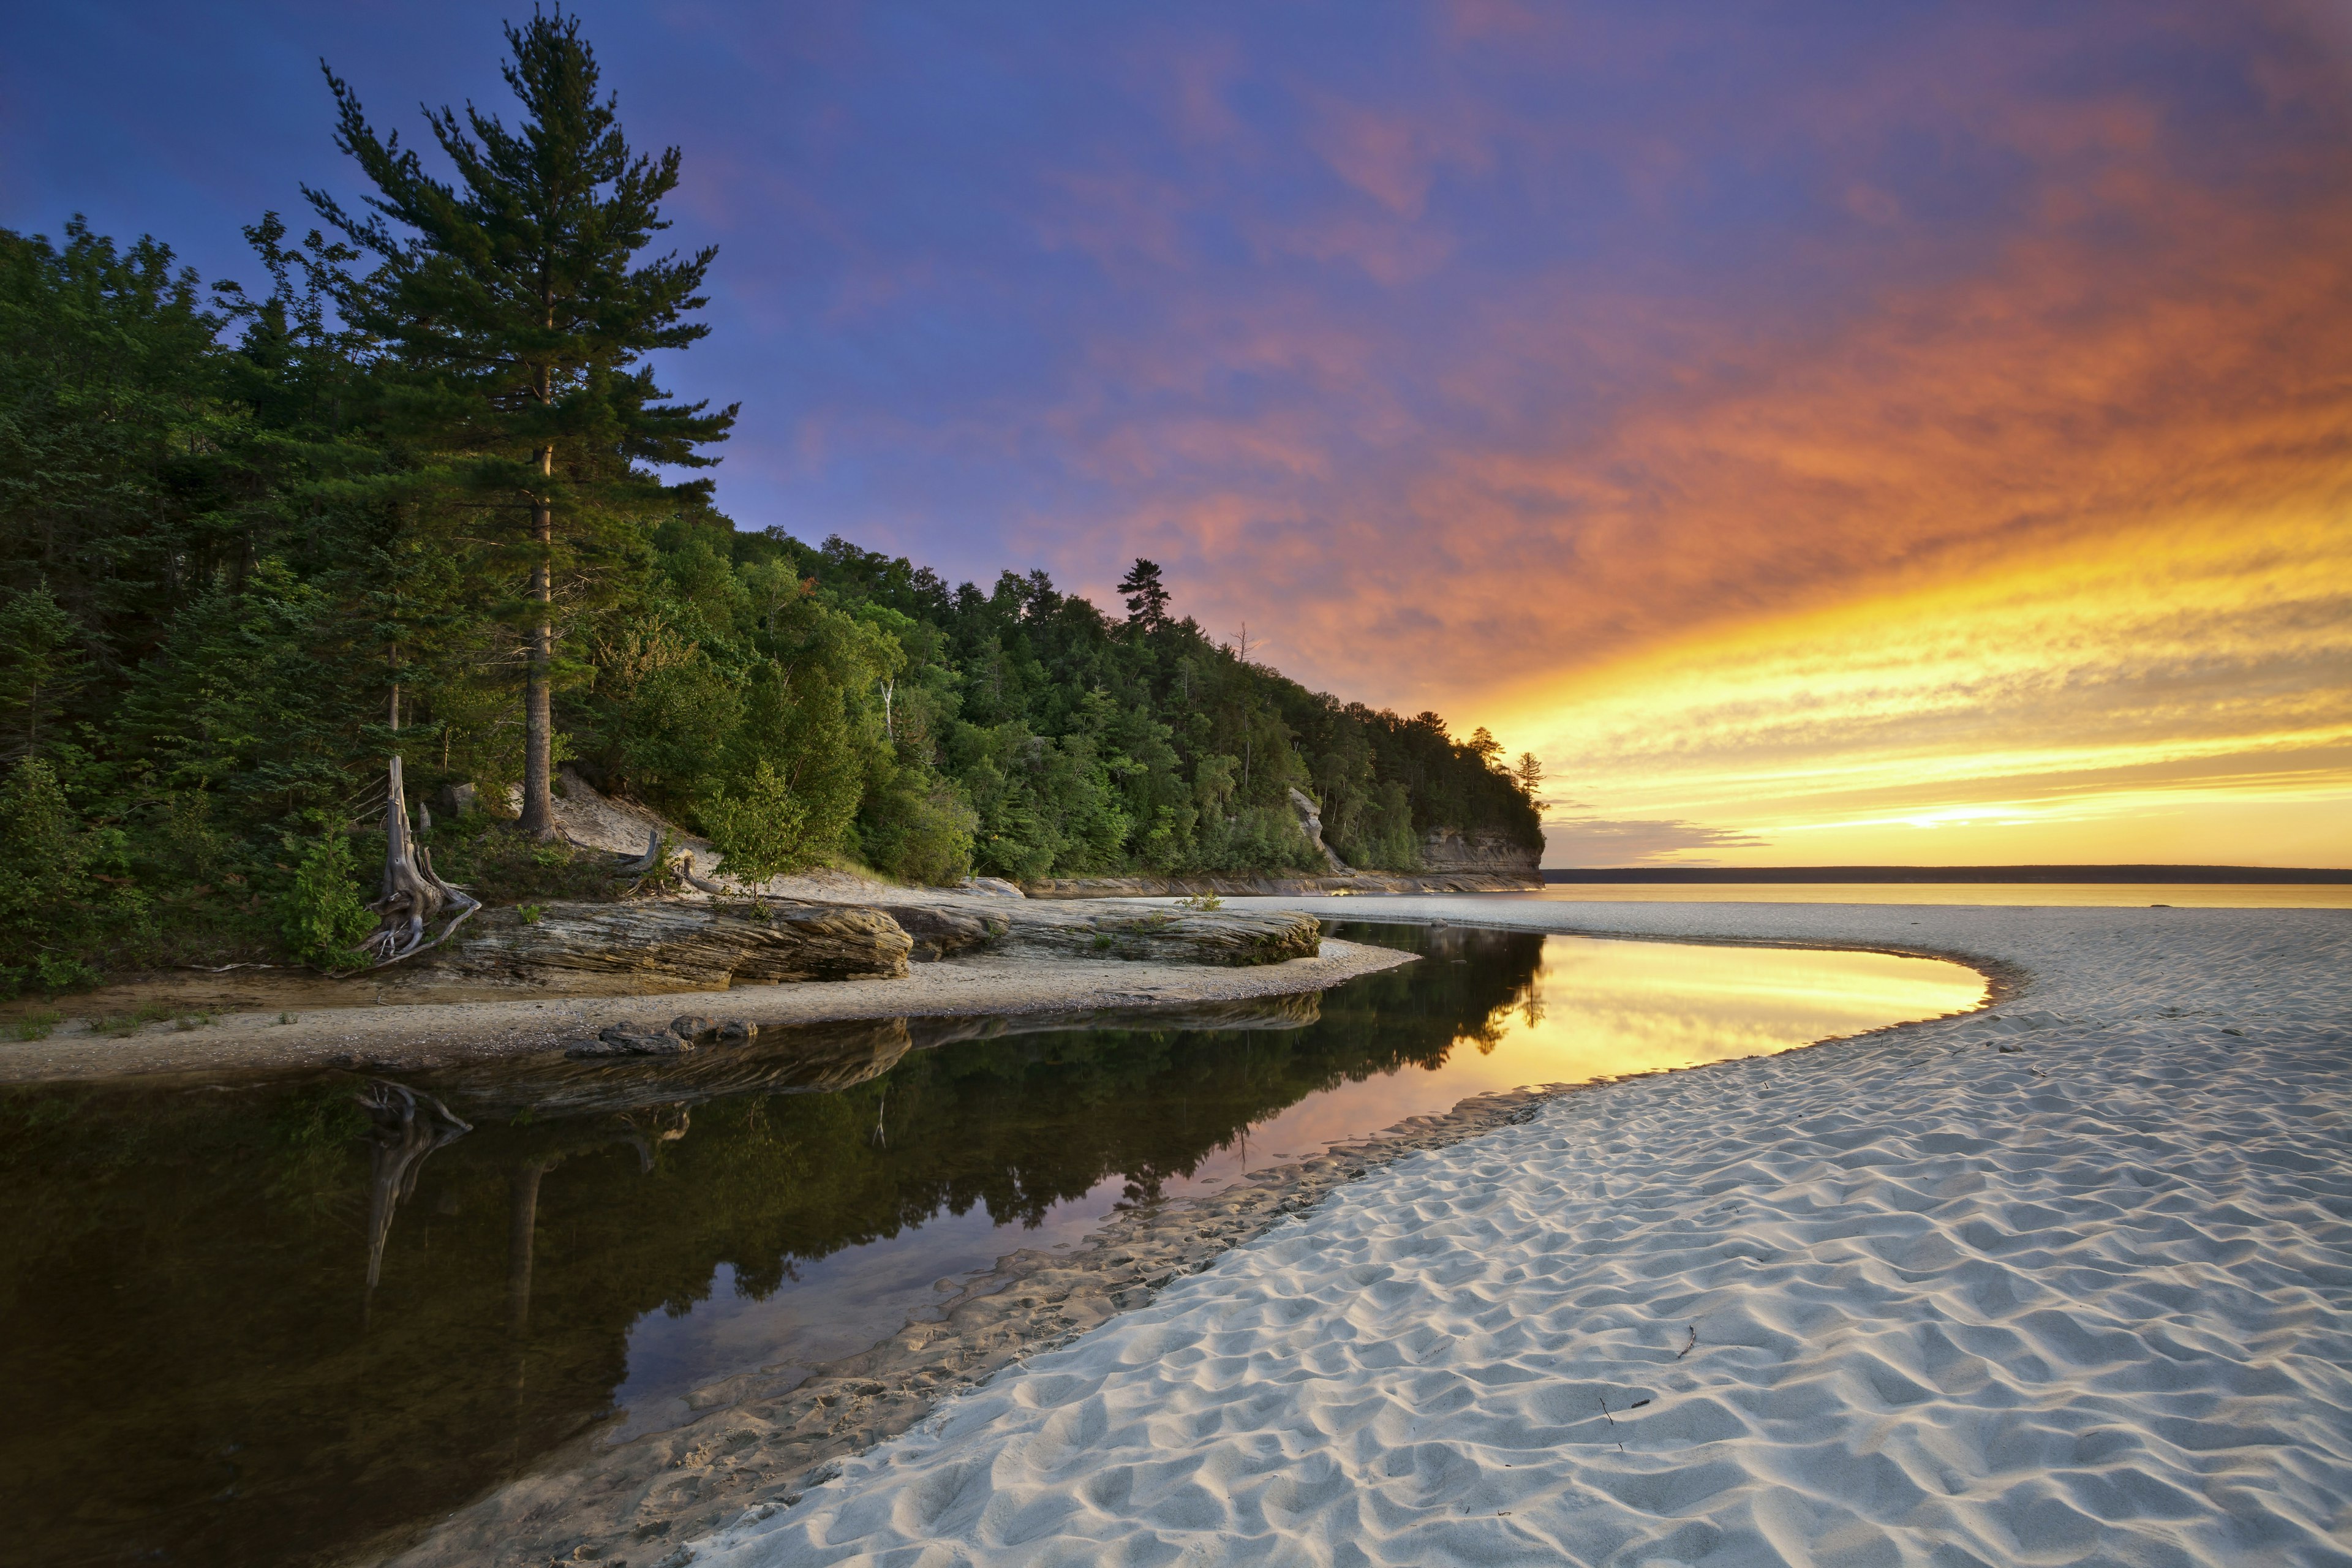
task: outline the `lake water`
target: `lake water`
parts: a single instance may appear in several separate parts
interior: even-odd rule
[[[1482,897],[1557,901],[1693,902],[1703,901],[2102,907],[2145,907],[2159,903],[2173,907],[2352,909],[2352,884],[2006,883],[1690,883],[1655,884],[1555,883],[1537,893],[1486,895]]]
[[[0,1215],[0,1381],[15,1396],[0,1441],[0,1495],[14,1561],[263,1565],[324,1562],[446,1511],[563,1440],[601,1426],[608,1441],[684,1421],[717,1395],[789,1386],[808,1366],[867,1346],[1009,1250],[1076,1243],[1117,1206],[1192,1192],[1496,1087],[1572,1081],[1754,1054],[1975,1005],[1983,982],[1958,966],[1888,955],[1616,942],[1475,930],[1364,925],[1336,933],[1415,950],[1423,961],[1313,996],[1184,1014],[1091,1018],[1085,1026],[903,1019],[768,1033],[740,1049],[619,1066],[543,1059],[408,1077],[463,1121],[398,1137],[360,1111],[353,1075],[242,1084],[52,1088],[0,1093],[9,1204]]]

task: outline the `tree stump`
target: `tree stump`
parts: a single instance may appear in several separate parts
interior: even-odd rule
[[[380,896],[369,906],[380,911],[381,926],[362,945],[377,968],[402,961],[446,941],[481,905],[467,893],[440,879],[432,868],[428,849],[416,843],[409,828],[402,760],[397,754],[389,759],[385,856]],[[452,916],[437,934],[428,934],[433,922],[446,912]]]

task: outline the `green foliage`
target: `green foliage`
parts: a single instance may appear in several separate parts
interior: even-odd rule
[[[588,900],[612,897],[618,887],[611,857],[599,851],[578,849],[565,842],[541,843],[519,831],[514,825],[477,815],[454,822],[441,823],[417,838],[431,852],[436,871],[491,908],[560,900]]]
[[[861,836],[865,858],[870,866],[903,881],[940,886],[952,885],[971,874],[973,847],[980,816],[946,779],[902,769],[867,805],[868,823]]]
[[[72,220],[58,242],[0,230],[0,988],[79,984],[104,969],[301,955],[338,963],[353,938],[352,870],[320,862],[377,807],[386,753],[401,754],[414,800],[470,782],[480,816],[425,835],[439,869],[493,904],[609,896],[609,861],[499,826],[532,750],[713,836],[742,875],[854,858],[909,882],[1103,873],[1318,870],[1289,799],[1295,788],[1318,804],[1327,842],[1357,867],[1412,869],[1432,827],[1485,830],[1538,846],[1531,758],[1510,774],[1490,738],[1457,743],[1434,713],[1402,718],[1307,691],[1182,619],[1164,573],[1142,560],[1122,580],[1123,619],[1060,592],[1042,571],[955,587],[904,559],[735,528],[698,484],[667,485],[661,470],[705,466],[733,416],[662,393],[646,356],[697,342],[709,250],[646,261],[679,158],[631,152],[575,18],[556,13],[509,30],[519,126],[471,110],[430,117],[449,180],[372,128],[340,79],[338,136],[373,193],[356,213],[314,193],[326,230],[295,237],[273,213],[246,229],[267,287],[200,282],[152,237],[121,246]],[[548,725],[527,723],[520,686],[546,692]]]
[[[46,988],[55,990],[81,980],[79,961],[64,949],[89,929],[88,904],[92,888],[85,868],[90,849],[79,821],[68,802],[54,768],[35,756],[19,762],[0,784],[0,974],[8,977],[10,992],[22,984],[28,968]]]
[[[47,1038],[63,1018],[63,1014],[52,1009],[23,1013],[9,1022],[9,1031],[17,1040],[31,1041]]]
[[[388,347],[384,406],[391,431],[433,452],[442,490],[470,504],[485,525],[466,542],[488,582],[505,585],[484,608],[525,638],[525,823],[545,830],[554,754],[545,719],[551,684],[588,674],[562,655],[562,621],[613,593],[647,521],[709,487],[666,485],[654,466],[709,467],[702,447],[726,439],[735,411],[666,401],[646,356],[688,347],[709,330],[693,318],[714,249],[635,261],[666,226],[660,205],[679,182],[679,151],[641,156],[628,145],[578,18],[557,11],[504,29],[510,54],[502,73],[524,116],[517,130],[472,107],[428,113],[427,127],[457,177],[454,184],[431,176],[414,150],[377,135],[350,84],[326,73],[340,111],[336,141],[374,188],[360,214],[306,186],[313,208],[375,267],[335,274],[334,300],[345,319]]]
[[[79,957],[49,952],[36,954],[33,965],[33,977],[43,990],[51,994],[96,984],[101,976],[88,963]]]
[[[79,647],[81,629],[43,583],[0,597],[0,759],[36,755],[56,748],[61,739],[57,722],[64,705],[85,681],[85,661]]]
[[[792,789],[775,764],[764,756],[756,759],[750,773],[739,780],[732,795],[723,786],[706,802],[700,814],[713,842],[724,857],[720,870],[745,882],[759,882],[779,874],[814,864],[823,854],[825,839],[811,830],[809,806]]]
[[[289,952],[302,961],[326,968],[348,967],[362,962],[356,945],[378,923],[361,900],[350,837],[340,832],[328,829],[306,845],[289,839],[286,848],[300,856],[294,879],[279,902],[281,927]]]

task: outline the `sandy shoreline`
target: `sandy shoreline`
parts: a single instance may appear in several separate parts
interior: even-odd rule
[[[1988,1012],[1564,1095],[1528,1121],[1375,1170],[1066,1348],[1029,1358],[808,1489],[788,1478],[736,1524],[669,1560],[730,1564],[1072,1562],[2225,1563],[2347,1562],[2352,1479],[2352,920],[2333,911],[1495,903],[1403,899],[1272,903],[1352,919],[1431,920],[1594,934],[1873,947],[1957,957],[2011,976],[2017,992]]]
[[[280,1024],[278,1005],[217,1013],[213,1021],[191,1029],[161,1021],[120,1037],[80,1029],[31,1041],[0,1041],[0,1084],[151,1075],[215,1075],[289,1071],[357,1064],[381,1070],[402,1070],[541,1053],[618,1022],[662,1022],[692,1012],[768,1026],[880,1018],[1060,1013],[1191,1003],[1222,1003],[1314,992],[1412,960],[1410,953],[1327,939],[1318,956],[1248,968],[1024,956],[975,956],[916,965],[901,979],[819,982],[635,996],[530,998],[455,1003],[295,1007],[293,1024]]]

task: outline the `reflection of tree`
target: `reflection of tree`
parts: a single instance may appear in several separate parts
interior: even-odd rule
[[[975,1040],[904,1055],[904,1028],[856,1046],[887,1070],[832,1092],[731,1094],[685,1106],[650,1102],[593,1110],[573,1082],[551,1079],[552,1110],[479,1111],[439,1079],[422,1088],[464,1107],[476,1130],[393,1165],[341,1085],[199,1096],[88,1089],[0,1096],[0,1177],[16,1200],[0,1218],[0,1376],[48,1418],[0,1431],[0,1506],[31,1529],[27,1560],[75,1560],[167,1548],[184,1564],[303,1558],[456,1504],[492,1477],[599,1419],[625,1373],[627,1328],[649,1310],[688,1310],[725,1263],[746,1291],[774,1291],[805,1263],[976,1205],[1002,1222],[1029,1222],[1107,1179],[1122,1178],[1145,1201],[1248,1128],[1322,1088],[1444,1060],[1454,1043],[1526,997],[1541,937],[1455,931],[1430,933],[1433,957],[1327,993],[1318,1022],[1288,1031],[1081,1030]],[[239,1444],[248,1490],[226,1496],[202,1445],[155,1444],[155,1432],[204,1432]],[[372,1328],[354,1334],[346,1305],[361,1213],[376,1287]],[[43,1500],[69,1493],[92,1500],[70,1520]],[[1345,935],[1419,946],[1403,927]]]
[[[1542,1008],[1536,978],[1542,937],[1442,925],[1424,928],[1381,928],[1380,936],[1370,936],[1366,927],[1339,926],[1334,934],[1412,946],[1423,954],[1423,969],[1442,965],[1449,971],[1468,970],[1473,989],[1459,999],[1465,1020],[1448,1045],[1472,1044],[1481,1055],[1489,1055],[1511,1031],[1514,1012],[1529,1027],[1541,1021]],[[1508,981],[1475,1017],[1480,998],[1497,979]],[[1443,988],[1442,983],[1416,975],[1417,994]],[[1445,1053],[1441,1052],[1431,1067],[1442,1065]]]
[[[384,1248],[398,1204],[412,1196],[425,1160],[436,1150],[472,1131],[471,1125],[453,1114],[438,1099],[401,1084],[377,1080],[353,1097],[371,1121],[366,1302],[371,1306],[380,1279]]]

